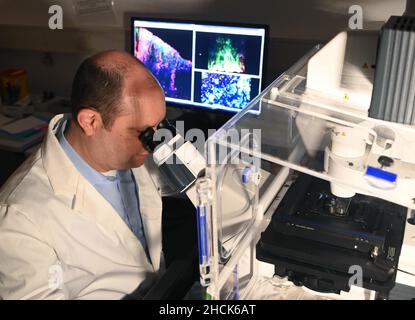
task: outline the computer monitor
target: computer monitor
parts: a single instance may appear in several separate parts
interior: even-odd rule
[[[141,18],[133,17],[131,21],[132,46],[131,50],[134,56],[145,64],[158,80],[164,91],[166,100],[169,104],[182,106],[188,108],[200,108],[236,112],[242,109],[259,94],[263,86],[265,57],[268,29],[267,25],[254,25],[232,24],[175,20]],[[260,113],[260,110],[253,110],[254,113]]]

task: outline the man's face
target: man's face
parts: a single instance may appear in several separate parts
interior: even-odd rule
[[[165,118],[165,101],[163,93],[159,87],[154,87],[150,88],[143,93],[136,94],[134,84],[134,80],[126,79],[126,87],[123,93],[123,111],[115,119],[110,129],[101,129],[100,140],[103,145],[103,154],[99,156],[105,157],[107,166],[113,169],[122,169],[133,168],[141,166],[149,154],[143,145],[139,138],[140,134],[150,127],[155,127]]]

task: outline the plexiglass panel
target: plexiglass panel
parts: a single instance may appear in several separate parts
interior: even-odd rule
[[[332,193],[341,198],[347,198],[359,193],[371,195],[411,208],[415,208],[415,128],[369,118],[361,108],[355,108],[350,101],[337,99],[320,91],[307,87],[308,63],[320,48],[316,47],[293,67],[277,79],[241,112],[235,116],[211,137],[206,144],[207,164],[206,178],[209,182],[208,221],[206,233],[210,242],[206,262],[209,268],[200,273],[209,279],[210,291],[215,298],[219,297],[223,285],[229,280],[233,269],[258,232],[256,227],[268,205],[264,198],[277,193],[283,183],[265,185],[265,174],[281,172],[280,168],[290,168],[329,181]],[[284,180],[283,176],[276,174],[273,181]],[[265,186],[269,192],[259,192]],[[260,110],[259,114],[250,111]]]

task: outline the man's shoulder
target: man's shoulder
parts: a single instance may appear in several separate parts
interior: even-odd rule
[[[53,190],[51,186],[45,170],[43,166],[41,153],[40,150],[31,156],[18,168],[0,189],[0,206],[5,207],[12,207],[19,211],[24,212],[37,211],[35,210],[40,206],[45,209],[47,201],[53,196]]]

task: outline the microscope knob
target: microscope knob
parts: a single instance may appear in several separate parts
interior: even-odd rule
[[[394,162],[392,158],[385,156],[381,156],[378,158],[378,162],[383,166],[386,167],[390,167],[393,163]]]

